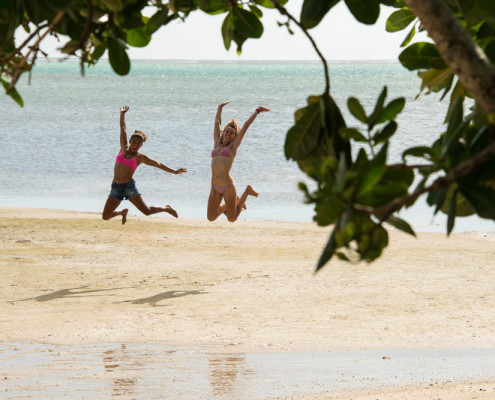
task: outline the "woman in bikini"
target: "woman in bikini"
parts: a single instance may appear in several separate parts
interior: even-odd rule
[[[222,213],[226,214],[228,221],[232,222],[236,221],[239,215],[245,206],[245,203],[249,195],[257,197],[258,193],[249,185],[248,185],[242,195],[238,198],[236,187],[233,179],[230,174],[231,170],[237,150],[247,130],[259,113],[271,110],[263,107],[258,107],[240,129],[239,124],[235,119],[230,120],[225,126],[222,132],[220,128],[222,109],[229,102],[224,102],[218,106],[214,127],[214,148],[211,154],[212,159],[211,163],[212,175],[211,189],[208,201],[207,214],[208,221],[215,221]],[[225,204],[221,204],[223,198]]]
[[[161,163],[151,159],[145,155],[138,152],[148,137],[142,132],[137,130],[132,134],[129,143],[127,140],[127,134],[125,120],[125,113],[129,110],[129,106],[125,106],[120,109],[120,151],[116,159],[114,170],[114,176],[109,196],[103,210],[102,217],[105,221],[117,216],[122,216],[122,224],[125,224],[128,211],[127,207],[117,212],[116,210],[122,200],[127,199],[140,211],[145,215],[149,215],[164,212],[168,213],[177,218],[178,214],[173,208],[168,205],[163,207],[159,206],[154,206],[148,207],[142,198],[136,186],[133,176],[135,171],[140,164],[144,164],[152,166],[174,174],[181,174],[187,171],[183,168],[174,170]]]

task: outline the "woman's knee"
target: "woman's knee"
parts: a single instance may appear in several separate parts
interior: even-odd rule
[[[227,213],[227,218],[229,222],[235,222],[237,220],[237,216],[235,214],[231,214]]]
[[[208,221],[212,222],[216,220],[218,217],[218,215],[216,215],[213,213],[208,212],[207,215],[207,217]]]

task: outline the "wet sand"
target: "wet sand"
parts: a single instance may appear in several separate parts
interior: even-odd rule
[[[422,233],[416,238],[391,230],[391,243],[378,263],[354,265],[333,261],[317,275],[313,274],[315,263],[330,231],[310,223],[241,221],[231,224],[224,220],[213,223],[201,220],[130,217],[123,227],[118,220],[103,222],[97,214],[50,210],[0,209],[0,264],[3,278],[0,284],[0,363],[16,359],[16,355],[2,356],[13,348],[29,356],[29,345],[60,346],[84,347],[87,357],[101,358],[101,343],[117,346],[163,346],[179,352],[190,351],[200,354],[238,357],[259,354],[333,353],[337,352],[382,351],[414,350],[489,349],[495,345],[495,232],[473,232],[453,235],[447,240],[443,234]],[[456,393],[466,393],[463,398],[486,399],[494,397],[493,368],[471,376],[466,365],[464,373],[432,381],[425,370],[424,379],[413,382],[406,380],[366,385],[366,377],[361,377],[342,394],[339,388],[306,387],[305,391],[278,392],[286,398],[323,398],[384,399],[437,398],[456,399]],[[23,385],[18,375],[4,377],[10,383],[7,395]],[[147,363],[153,358],[154,350],[147,356],[135,362]],[[52,386],[35,379],[39,388]],[[154,399],[161,395],[147,392]]]

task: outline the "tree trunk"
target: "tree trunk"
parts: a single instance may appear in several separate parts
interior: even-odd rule
[[[472,96],[477,100],[488,114],[495,114],[495,68],[480,47],[474,42],[469,34],[461,25],[444,0],[405,0],[406,4],[419,19],[434,42],[441,56],[464,85]]]

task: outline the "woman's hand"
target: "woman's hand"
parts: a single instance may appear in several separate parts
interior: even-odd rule
[[[258,114],[262,112],[266,112],[270,111],[270,109],[265,107],[259,106],[256,110],[256,111]]]
[[[225,102],[220,104],[218,107],[220,110],[222,108],[230,102],[228,101]]]
[[[122,113],[126,113],[129,109],[129,106],[124,106],[120,108],[120,112]]]
[[[187,172],[187,169],[183,168],[181,168],[177,170],[173,173],[177,174],[181,174]]]

